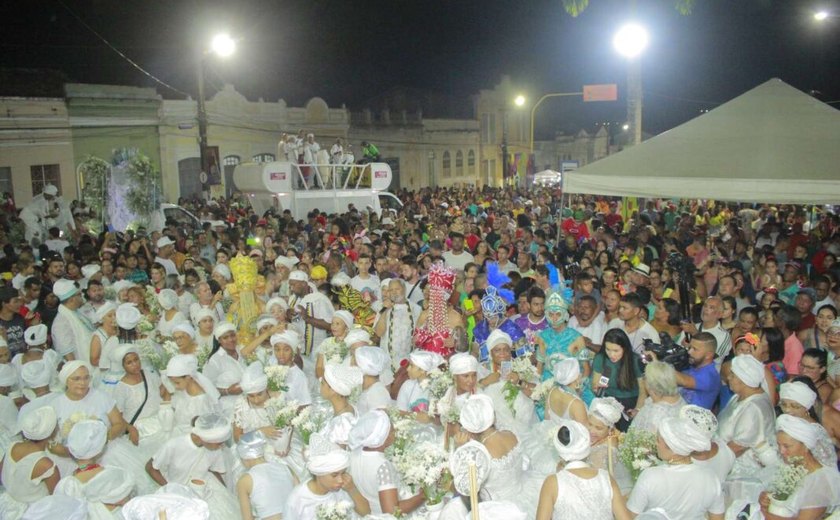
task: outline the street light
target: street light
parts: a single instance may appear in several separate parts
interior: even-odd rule
[[[525,105],[526,99],[523,95],[518,95],[514,100],[514,104],[518,107],[521,107]]]
[[[235,52],[236,46],[236,42],[227,34],[223,33],[215,36],[211,43],[211,48],[214,53],[221,57],[229,57]]]
[[[197,62],[198,104],[198,126],[199,136],[200,170],[206,177],[211,165],[208,164],[207,147],[207,129],[208,123],[207,118],[205,92],[206,59],[211,53],[223,58],[229,57],[235,52],[236,46],[236,42],[228,34],[223,33],[215,35],[211,41],[209,49],[201,51],[198,58]],[[206,184],[206,180],[202,180],[202,184]],[[219,168],[218,163],[215,167]]]
[[[817,21],[822,21],[826,20],[829,16],[828,12],[824,10],[823,10],[816,12],[814,15],[814,19]]]
[[[632,144],[640,144],[642,134],[642,89],[640,57],[648,45],[649,37],[647,30],[639,24],[629,23],[619,29],[613,39],[613,45],[617,52],[629,59],[628,70],[628,120],[632,134]]]

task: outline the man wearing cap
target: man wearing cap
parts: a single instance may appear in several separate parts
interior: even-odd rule
[[[451,232],[449,236],[451,240],[451,250],[444,252],[442,256],[447,266],[450,266],[460,271],[464,270],[466,264],[474,262],[474,256],[464,249],[464,234],[457,232]]]
[[[330,299],[310,284],[308,275],[304,271],[296,270],[289,274],[289,284],[291,295],[289,301],[288,319],[293,328],[299,333],[303,340],[302,354],[308,357],[311,353],[314,345],[318,345],[327,338],[335,310]]]
[[[171,258],[175,250],[174,246],[175,242],[168,236],[163,236],[157,240],[156,244],[158,251],[157,255],[154,260],[155,263],[158,263],[164,266],[167,275],[173,274],[178,275],[178,270],[175,263]]]
[[[638,263],[632,267],[630,271],[629,280],[635,290],[636,287],[650,287],[650,267],[643,263]]]
[[[51,335],[54,349],[67,360],[79,359],[86,362],[90,361],[89,354],[91,341],[94,328],[88,319],[78,311],[84,303],[79,287],[72,280],[60,279],[53,284],[53,292],[60,302],[57,315],[52,325]]]

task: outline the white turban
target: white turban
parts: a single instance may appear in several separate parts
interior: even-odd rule
[[[348,444],[351,449],[368,448],[378,448],[382,446],[388,438],[391,428],[390,418],[383,410],[371,410],[360,417],[349,433]]]
[[[39,388],[48,386],[55,372],[54,368],[44,359],[40,359],[22,365],[21,372],[21,378],[25,386],[29,388]]]
[[[252,460],[260,458],[264,456],[265,448],[267,441],[263,433],[258,430],[256,430],[243,434],[236,445],[236,451],[241,460]]]
[[[576,421],[565,419],[561,419],[559,423],[560,429],[567,428],[569,432],[569,441],[566,445],[561,442],[557,435],[554,436],[553,441],[554,447],[561,459],[567,462],[578,461],[584,460],[589,456],[591,447],[589,431],[586,427]]]
[[[494,329],[487,338],[486,343],[489,350],[493,350],[496,346],[503,345],[507,345],[509,348],[512,347],[513,342],[510,335],[500,329]]]
[[[780,384],[779,397],[782,399],[793,401],[803,406],[806,410],[810,410],[813,406],[817,398],[817,394],[804,383],[797,381]]]
[[[118,345],[113,349],[112,359],[118,360],[117,361],[116,365],[112,363],[110,370],[113,372],[122,373],[124,374],[123,362],[126,356],[131,353],[139,354],[139,351],[135,344],[127,343]]]
[[[202,439],[202,441],[209,443],[225,443],[231,435],[231,423],[222,415],[218,413],[208,413],[198,416],[192,429],[192,433]]]
[[[266,304],[265,307],[266,312],[271,312],[271,310],[275,305],[279,305],[285,312],[289,308],[287,302],[283,299],[278,297],[274,297],[269,299]]]
[[[187,334],[191,339],[195,339],[196,335],[196,332],[194,328],[190,323],[186,322],[182,322],[177,325],[172,329],[173,333],[177,332],[181,332]]]
[[[803,419],[786,414],[782,414],[776,420],[776,427],[777,431],[786,433],[791,437],[805,445],[812,453],[820,438],[819,425],[815,423],[811,423]]]
[[[335,392],[346,397],[350,395],[355,387],[363,385],[363,375],[361,371],[358,367],[351,367],[338,364],[327,364],[324,371],[324,379]]]
[[[527,515],[518,505],[513,502],[507,501],[487,501],[478,503],[478,517],[484,520],[525,520]],[[466,515],[464,520],[471,520],[472,514],[470,513]]]
[[[76,460],[90,460],[101,454],[105,447],[107,440],[108,428],[101,420],[82,420],[73,425],[67,438],[67,448]]]
[[[79,288],[74,281],[66,279],[58,279],[53,286],[53,294],[55,294],[62,303],[79,292]]]
[[[354,353],[356,364],[364,375],[375,376],[379,376],[382,371],[389,365],[390,359],[387,353],[380,347],[364,346],[357,349]]]
[[[49,406],[42,406],[19,416],[18,419],[18,428],[21,432],[24,438],[33,441],[38,441],[46,439],[52,434],[56,427],[57,421],[57,416],[55,410]]]
[[[279,343],[287,345],[294,351],[297,352],[300,344],[300,338],[298,333],[288,328],[286,331],[273,334],[270,338],[270,343],[272,347]]]
[[[135,481],[131,473],[122,467],[114,466],[104,466],[103,470],[87,483],[84,487],[84,493],[85,497],[89,502],[107,504],[118,504],[133,493],[135,486]]]
[[[692,421],[678,417],[670,417],[661,421],[658,427],[658,432],[662,439],[676,455],[685,456],[689,455],[693,452],[699,452],[708,451],[711,447],[711,442],[708,436],[697,427]]]
[[[236,327],[232,324],[228,322],[224,321],[216,325],[213,331],[213,335],[217,341],[224,335],[230,332],[236,332]]]
[[[357,343],[363,343],[366,345],[371,345],[371,338],[369,333],[363,329],[359,328],[352,328],[347,334],[344,341],[346,345],[351,346]]]
[[[137,285],[127,280],[120,280],[112,283],[111,287],[114,291],[115,295],[114,295],[117,300],[121,292]]]
[[[119,327],[123,329],[130,330],[135,328],[142,318],[142,315],[135,305],[130,303],[125,303],[117,306],[116,316],[116,320]]]
[[[218,390],[212,382],[205,376],[198,372],[198,362],[196,356],[187,354],[179,354],[172,357],[167,364],[166,373],[167,377],[179,377],[190,376],[199,384],[207,395],[214,401],[219,399],[220,395]]]
[[[469,397],[460,410],[460,423],[464,429],[471,433],[477,434],[485,431],[494,425],[495,418],[495,414],[491,398],[482,394],[477,394]]]
[[[415,351],[410,353],[409,358],[410,362],[422,370],[428,373],[437,368],[444,363],[443,357],[438,354],[426,351]]]
[[[716,433],[718,428],[718,422],[713,412],[705,408],[695,405],[684,405],[679,412],[679,417],[690,421],[703,433],[711,440]]]
[[[16,371],[14,366],[10,364],[0,364],[0,387],[10,387],[15,385],[18,381],[18,375]]]
[[[454,375],[461,375],[476,372],[478,371],[478,360],[470,354],[465,352],[462,353],[458,353],[452,356],[449,360],[450,371]]]
[[[748,355],[746,356],[736,356],[731,363],[731,370],[746,386],[758,389],[765,380],[765,368],[763,364],[754,357]]]
[[[63,520],[86,520],[88,517],[88,508],[86,500],[65,495],[48,495],[30,504],[23,515],[21,516],[21,520],[53,520],[59,518]]]
[[[59,373],[59,379],[62,384],[66,385],[67,380],[74,372],[83,367],[87,369],[90,375],[92,372],[92,367],[86,362],[82,360],[73,360],[65,363]]]
[[[294,281],[309,282],[309,276],[306,272],[299,270],[294,270],[290,272],[288,279],[290,281]]]
[[[580,376],[580,368],[579,363],[576,359],[570,358],[566,358],[556,363],[553,368],[555,382],[560,385],[568,385],[576,381]]]
[[[469,467],[471,463],[475,465],[477,486],[480,489],[489,476],[492,458],[487,449],[483,444],[474,440],[471,440],[459,447],[451,454],[449,461],[449,467],[455,489],[460,494],[464,496],[469,496],[470,492],[470,484]]]
[[[274,327],[278,325],[277,319],[272,316],[262,316],[257,320],[256,325],[256,331],[259,332],[263,327],[268,326]]]
[[[263,371],[261,363],[253,363],[244,371],[239,384],[244,394],[250,394],[259,393],[267,389],[268,384],[268,377]]]
[[[24,332],[24,341],[30,347],[42,345],[46,343],[48,330],[47,326],[43,324],[39,324],[27,328]]]
[[[334,287],[343,287],[349,285],[352,279],[346,273],[342,272],[338,272],[337,274],[333,276],[330,283]]]
[[[89,279],[93,276],[101,271],[101,266],[97,264],[87,264],[81,267],[81,273],[84,278]]]
[[[589,408],[589,413],[609,426],[613,426],[621,419],[624,408],[614,397],[606,397],[602,398],[596,398],[591,401]]]
[[[175,307],[178,303],[179,296],[174,290],[170,289],[162,289],[157,295],[157,299],[161,306],[165,310],[169,310]]]
[[[337,318],[344,322],[348,330],[353,328],[353,315],[348,311],[342,310],[340,311],[335,311],[335,314],[333,314],[333,318]]]
[[[109,312],[114,311],[118,308],[117,305],[112,302],[106,302],[98,308],[95,312],[94,319],[95,317],[96,322],[101,324],[105,317]]]
[[[48,195],[55,196],[59,193],[57,187],[51,184],[47,184],[43,189],[42,191],[43,193]]]
[[[197,327],[201,320],[207,318],[212,318],[214,324],[218,318],[214,310],[202,307],[194,313],[193,322]]]
[[[329,441],[338,445],[348,445],[350,433],[352,429],[355,425],[357,420],[353,414],[346,413],[335,417],[331,418],[322,431]]]
[[[281,255],[276,258],[274,263],[276,268],[282,266],[290,270],[299,263],[299,259],[295,257],[285,256]]]
[[[226,281],[230,281],[232,277],[231,270],[227,265],[223,264],[216,264],[212,273],[221,275]]]
[[[314,476],[324,475],[345,470],[349,465],[349,457],[347,453],[322,435],[318,433],[313,433],[310,439],[309,452],[309,459],[307,463],[307,468]]]

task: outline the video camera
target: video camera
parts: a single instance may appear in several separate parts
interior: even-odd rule
[[[682,371],[686,369],[690,366],[688,352],[685,348],[678,344],[665,332],[659,332],[660,342],[655,344],[650,338],[643,341],[643,350],[655,354],[657,360],[670,364],[678,371]],[[649,362],[652,359],[646,357]]]

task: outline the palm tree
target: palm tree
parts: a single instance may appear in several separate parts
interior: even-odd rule
[[[590,0],[562,0],[563,6],[567,13],[574,17],[579,15],[589,6]],[[696,2],[696,0],[673,0],[675,9],[683,15],[687,15],[691,13]]]

